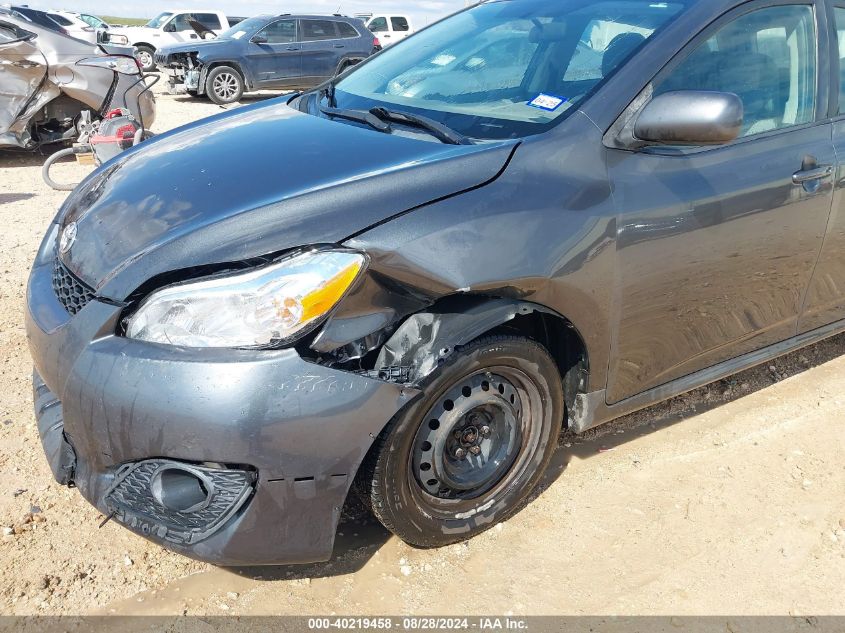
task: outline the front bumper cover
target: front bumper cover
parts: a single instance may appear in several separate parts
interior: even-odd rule
[[[353,479],[370,446],[389,420],[419,394],[413,389],[305,362],[295,351],[191,350],[152,345],[115,336],[122,308],[94,299],[72,318],[57,299],[52,287],[50,255],[40,254],[32,273],[27,293],[26,330],[36,369],[36,410],[45,450],[58,482],[74,484],[88,501],[146,538],[191,557],[221,565],[283,564],[316,562],[330,559],[338,519]],[[120,477],[135,465],[153,460],[166,460],[198,468],[247,469],[255,475],[249,495],[214,531],[199,538],[167,538],[153,521],[137,520],[138,512],[120,511],[112,494]]]

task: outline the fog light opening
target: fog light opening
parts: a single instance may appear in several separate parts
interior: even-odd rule
[[[204,507],[210,502],[211,492],[211,486],[203,478],[192,472],[176,468],[164,468],[153,477],[151,484],[151,492],[156,501],[165,507],[173,511],[184,513],[196,512]]]

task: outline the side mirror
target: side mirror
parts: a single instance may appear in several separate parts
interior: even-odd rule
[[[176,26],[175,22],[171,22],[164,26],[164,32],[176,32]]]
[[[252,43],[259,44],[264,44],[268,42],[268,38],[264,35],[258,34],[251,39]]]
[[[742,101],[737,95],[730,93],[703,91],[679,91],[662,94],[656,97],[645,107],[637,119],[634,129],[636,139],[650,143],[669,145],[689,145],[693,146],[725,144],[737,139],[742,129],[744,114]]]

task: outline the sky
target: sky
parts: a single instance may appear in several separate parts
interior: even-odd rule
[[[20,4],[27,4],[34,8],[76,11],[103,15],[150,18],[168,8],[191,9],[214,9],[224,11],[232,15],[249,16],[265,13],[301,13],[330,14],[338,12],[349,15],[366,12],[395,12],[401,15],[410,15],[418,26],[422,26],[464,7],[467,0],[409,0],[405,1],[387,0],[285,0],[278,2],[262,0],[147,0],[143,2],[127,0],[25,0],[20,0]]]

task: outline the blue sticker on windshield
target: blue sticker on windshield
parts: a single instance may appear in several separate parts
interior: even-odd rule
[[[557,110],[560,106],[568,101],[568,99],[546,94],[541,94],[527,103],[528,106],[551,112]]]

